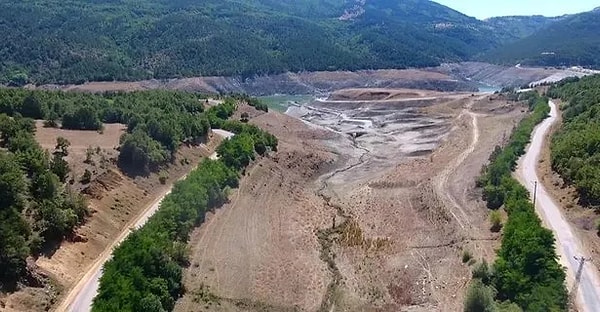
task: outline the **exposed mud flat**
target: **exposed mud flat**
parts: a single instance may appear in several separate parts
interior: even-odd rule
[[[318,100],[308,105],[300,106],[293,106],[288,109],[287,114],[330,130],[346,138],[342,141],[329,141],[339,154],[349,158],[359,158],[362,162],[361,167],[344,173],[340,172],[329,182],[346,186],[350,183],[360,183],[365,178],[372,178],[372,172],[388,169],[400,160],[409,157],[419,157],[427,155],[437,148],[449,132],[451,125],[450,117],[442,114],[432,114],[424,113],[421,108],[443,102],[448,99],[438,98],[417,98],[413,99],[370,101],[366,99],[359,101]]]
[[[154,89],[164,89],[214,93],[244,93],[255,96],[260,96],[276,94],[317,94],[328,93],[340,89],[357,87],[422,89],[444,91],[473,91],[477,90],[473,83],[459,80],[443,73],[429,70],[407,69],[403,70],[391,69],[389,70],[367,70],[352,72],[347,71],[286,73],[277,75],[261,76],[243,79],[238,77],[200,77],[160,80],[149,80],[133,82],[90,82],[79,85],[42,85],[37,88],[53,90],[67,90],[93,92],[116,91],[130,91]]]
[[[477,91],[481,83],[495,87],[516,86],[560,79],[568,77],[589,74],[589,71],[576,69],[553,69],[504,66],[474,62],[445,64],[435,68],[412,69],[398,69],[350,71],[327,71],[287,73],[246,78],[236,77],[199,77],[136,81],[89,82],[79,85],[57,85],[27,86],[33,88],[53,90],[66,90],[92,92],[121,91],[130,91],[155,89],[179,90],[210,93],[244,93],[255,96],[261,96],[277,94],[328,94],[336,90],[352,88],[377,88],[396,89],[400,88],[445,91]]]
[[[432,70],[438,71],[463,80],[474,81],[497,87],[514,86],[519,86],[533,84],[538,85],[545,82],[556,82],[569,77],[579,77],[591,74],[591,72],[586,70],[573,68],[567,69],[562,69],[535,67],[505,66],[476,62],[465,62],[461,63],[444,64]]]

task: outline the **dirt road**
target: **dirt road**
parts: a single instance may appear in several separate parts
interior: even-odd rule
[[[143,213],[131,222],[131,226],[121,233],[113,243],[105,249],[81,280],[74,286],[61,304],[57,307],[56,311],[63,311],[82,312],[91,310],[94,297],[98,294],[99,280],[102,275],[102,268],[106,262],[110,260],[112,256],[112,251],[120,244],[124,241],[133,230],[141,228],[158,210],[163,199],[171,192],[173,185],[143,212]],[[214,133],[227,139],[235,134],[221,130],[213,130]],[[216,159],[216,152],[209,158]],[[185,179],[186,175],[179,180]]]
[[[134,221],[132,221],[132,226],[120,234],[116,241],[105,249],[105,250],[84,276],[74,287],[70,292],[61,305],[57,307],[56,311],[63,311],[82,312],[91,310],[93,300],[97,293],[99,286],[99,280],[102,274],[102,268],[107,261],[111,259],[113,249],[126,239],[133,229],[137,229],[144,225],[153,214],[158,210],[160,203],[171,191],[170,189],[158,199]]]
[[[472,121],[472,137],[471,142],[466,150],[465,150],[448,165],[435,179],[435,185],[438,192],[441,196],[445,197],[446,201],[450,203],[452,207],[449,211],[460,227],[464,230],[466,226],[470,226],[469,218],[467,214],[448,190],[448,181],[450,176],[467,158],[475,149],[479,140],[478,115],[470,111],[466,110],[463,114],[469,115]]]
[[[589,257],[581,246],[581,242],[575,234],[556,203],[541,183],[538,182],[536,198],[536,210],[546,225],[555,233],[557,249],[560,257],[561,264],[567,268],[568,282],[572,296],[576,298],[576,304],[580,311],[597,311],[600,306],[600,279],[594,267],[588,264],[581,265],[581,257],[585,258]],[[548,131],[557,118],[558,111],[555,103],[550,101],[551,110],[550,117],[543,121],[534,131],[531,143],[525,155],[520,161],[516,174],[521,183],[533,194],[534,190],[534,182],[540,180],[536,170],[543,143]]]

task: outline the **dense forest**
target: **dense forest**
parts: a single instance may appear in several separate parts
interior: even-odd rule
[[[548,116],[549,110],[548,99],[541,97],[536,93],[520,94],[520,100],[528,100],[531,114],[520,122],[512,134],[508,144],[502,148],[498,147],[490,158],[490,162],[483,170],[477,184],[484,189],[484,198],[491,209],[504,208],[509,217],[503,228],[502,244],[492,268],[483,263],[473,272],[474,279],[467,294],[465,302],[465,312],[483,311],[493,311],[497,308],[501,311],[566,311],[568,300],[567,291],[564,284],[566,276],[558,261],[555,249],[555,240],[551,231],[543,227],[539,218],[536,214],[528,192],[511,174],[515,168],[518,158],[524,153],[534,127]]]
[[[600,44],[600,9],[576,15],[567,16],[553,23],[529,36],[485,54],[481,59],[487,61],[512,65],[519,63],[525,65],[548,66],[582,66],[600,68],[600,52],[598,48]]]
[[[42,149],[34,138],[35,125],[33,120],[17,114],[11,117],[2,113],[0,117],[0,268],[0,290],[11,290],[19,280],[27,276],[26,258],[31,254],[36,255],[42,253],[48,246],[58,242],[71,233],[74,228],[81,223],[88,214],[87,204],[83,197],[71,190],[66,182],[69,171],[68,163],[63,159],[68,153],[68,141],[59,137],[55,150],[51,153]]]
[[[568,15],[556,17],[548,17],[540,15],[536,15],[532,16],[508,16],[494,17],[484,20],[489,24],[493,25],[494,29],[503,29],[507,30],[507,34],[511,36],[510,38],[515,41],[529,36],[545,28],[558,21],[560,21],[568,17]]]
[[[548,95],[565,101],[562,107],[563,113],[563,124],[560,130],[554,135],[551,145],[551,153],[552,167],[569,183],[575,186],[580,195],[581,204],[597,207],[600,205],[600,76],[591,76],[580,79],[569,79],[550,88]]]
[[[54,83],[80,83],[86,81],[131,80],[219,75],[244,77],[289,71],[346,70],[435,66],[441,62],[466,60],[479,53],[520,37],[505,28],[469,17],[429,0],[380,1],[320,0],[286,1],[258,0],[241,1],[233,0],[178,1],[156,0],[133,1],[129,0],[94,1],[72,0],[26,0],[22,1],[0,1],[0,83],[11,85]]]
[[[205,160],[183,181],[177,183],[170,194],[161,202],[159,210],[142,228],[134,232],[114,251],[112,259],[105,264],[98,295],[94,300],[92,311],[171,311],[177,299],[183,294],[182,275],[183,267],[189,265],[187,257],[187,240],[192,229],[203,222],[205,214],[208,210],[218,207],[227,201],[228,190],[238,185],[239,174],[257,154],[261,154],[277,149],[277,139],[255,126],[236,121],[225,120],[234,112],[228,104],[222,104],[207,111],[210,121],[237,134],[224,142],[217,148],[219,160]]]

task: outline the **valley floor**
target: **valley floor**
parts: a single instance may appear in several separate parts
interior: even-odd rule
[[[486,209],[475,186],[475,179],[494,148],[507,139],[512,128],[525,113],[525,108],[495,95],[435,94],[425,92],[404,97],[400,102],[370,100],[360,93],[360,102],[346,98],[342,101],[314,103],[290,113],[300,117],[306,121],[273,112],[251,118],[251,122],[276,135],[281,143],[278,151],[258,160],[246,170],[239,189],[233,190],[228,204],[208,216],[206,223],[195,231],[191,240],[191,264],[185,273],[186,294],[177,304],[176,311],[455,311],[462,309],[463,295],[471,276],[471,264],[482,259],[493,260],[500,237],[490,232]],[[470,254],[473,260],[462,262],[464,253]]]

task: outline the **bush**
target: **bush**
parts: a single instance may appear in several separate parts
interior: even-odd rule
[[[56,119],[47,119],[49,120],[44,120],[43,125],[46,128],[58,128],[58,121],[57,123]]]
[[[92,174],[88,169],[85,169],[84,173],[79,181],[83,184],[87,184],[91,182]]]
[[[246,112],[245,112],[241,114],[241,118],[240,121],[244,123],[247,123],[249,120],[249,114]]]
[[[465,263],[469,262],[472,258],[472,254],[468,250],[464,250],[462,254],[462,262]]]
[[[494,232],[498,232],[501,230],[502,226],[502,216],[500,212],[496,210],[491,212],[489,217],[491,225],[491,231]]]
[[[490,282],[491,278],[491,273],[487,261],[483,260],[473,269],[472,274],[473,278],[481,280],[486,285]]]
[[[494,296],[493,291],[479,280],[474,280],[469,286],[465,300],[464,307],[464,312],[495,312],[495,307]]]
[[[159,180],[160,184],[165,185],[168,178],[168,174],[167,173],[163,171],[164,172],[161,172],[159,176]]]

